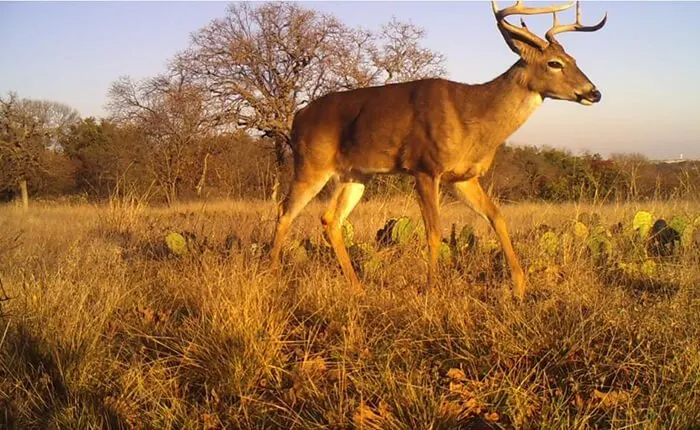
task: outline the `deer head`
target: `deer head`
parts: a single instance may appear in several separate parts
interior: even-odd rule
[[[520,0],[513,6],[498,10],[495,0],[491,0],[498,27],[510,49],[520,56],[522,71],[518,77],[519,82],[530,90],[540,94],[542,98],[548,98],[572,101],[587,105],[600,102],[601,94],[590,80],[578,67],[574,58],[566,53],[562,45],[554,39],[555,34],[570,31],[592,32],[600,29],[605,25],[607,14],[599,23],[592,26],[581,25],[581,10],[579,1],[557,6],[532,8],[523,6]],[[511,15],[530,15],[552,13],[554,22],[552,28],[547,31],[544,40],[529,31],[521,17],[521,27],[508,23],[505,18]],[[570,8],[576,3],[576,23],[567,25],[559,25],[556,13]]]

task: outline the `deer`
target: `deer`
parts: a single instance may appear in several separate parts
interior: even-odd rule
[[[360,291],[364,290],[354,270],[342,237],[342,224],[362,198],[366,183],[376,174],[405,174],[413,176],[428,247],[427,282],[420,292],[430,290],[436,284],[438,253],[441,238],[439,199],[441,183],[451,185],[457,197],[488,222],[498,238],[509,267],[512,287],[516,297],[522,300],[527,292],[525,275],[513,247],[504,218],[480,184],[480,179],[490,168],[497,150],[529,117],[548,98],[590,105],[600,102],[602,95],[554,36],[564,32],[592,32],[601,29],[607,21],[607,13],[596,25],[586,26],[581,23],[581,1],[546,7],[526,7],[518,0],[515,5],[502,9],[492,0],[491,4],[498,28],[508,46],[519,58],[507,71],[490,81],[478,84],[467,84],[439,78],[429,78],[329,93],[314,100],[296,112],[292,122],[291,144],[295,172],[288,193],[278,207],[277,221],[271,251],[271,270],[279,270],[281,248],[293,221],[331,178],[335,178],[337,186],[320,220],[345,278]],[[543,39],[529,30],[521,16],[521,27],[510,23],[505,18],[514,15],[532,15],[553,13],[553,24]],[[557,14],[576,4],[576,20],[574,24],[559,25]]]

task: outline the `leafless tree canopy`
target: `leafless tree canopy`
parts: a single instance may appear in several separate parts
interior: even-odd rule
[[[167,200],[172,203],[176,199],[179,185],[205,162],[208,152],[207,141],[217,130],[221,117],[220,112],[207,102],[207,91],[201,87],[188,81],[184,75],[176,70],[170,75],[164,75],[141,81],[136,81],[127,77],[123,77],[113,83],[110,89],[108,107],[115,121],[139,128],[149,144],[146,152],[147,164]]]
[[[141,126],[156,140],[175,139],[187,144],[195,139],[214,132],[219,122],[220,114],[212,110],[206,102],[205,89],[187,82],[184,76],[177,74],[172,76],[163,75],[153,78],[140,81],[136,81],[128,77],[122,77],[113,83],[108,94],[109,101],[107,107],[115,120]]]
[[[328,92],[426,77],[442,76],[445,72],[443,56],[419,45],[425,33],[414,25],[393,20],[376,32],[349,28],[333,17],[290,3],[266,3],[259,6],[248,2],[230,5],[226,17],[215,20],[191,36],[191,46],[176,58],[173,65],[209,90],[224,108],[225,119],[236,125],[273,138],[280,146],[287,142],[294,113],[303,104]]]
[[[624,175],[624,179],[628,188],[628,195],[635,199],[639,192],[639,182],[642,169],[649,164],[647,157],[642,154],[638,153],[622,154],[624,153],[613,153],[610,157],[619,167],[620,172]]]

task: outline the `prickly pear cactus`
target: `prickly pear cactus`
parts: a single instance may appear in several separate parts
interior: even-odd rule
[[[575,236],[571,233],[565,231],[561,235],[560,243],[561,245],[563,260],[565,264],[569,263],[572,259],[574,254],[574,250]]]
[[[459,235],[457,238],[457,244],[460,250],[472,250],[476,245],[477,239],[472,226],[464,226],[460,231]]]
[[[586,244],[593,258],[597,260],[603,259],[610,255],[612,248],[611,235],[603,226],[598,226],[593,229],[586,240]]]
[[[175,232],[169,232],[165,238],[165,243],[168,248],[174,255],[181,256],[186,254],[188,250],[187,246],[187,242],[185,238],[179,233]]]
[[[582,212],[577,215],[576,221],[586,225],[590,224],[591,218],[590,214],[587,212]]]
[[[586,212],[582,212],[577,216],[577,221],[587,226],[596,226],[600,224],[601,219],[600,214],[595,212],[591,213]]]
[[[589,233],[589,230],[587,226],[583,223],[579,221],[577,221],[576,223],[575,221],[573,228],[573,232],[575,237],[580,240],[584,240],[588,237]]]
[[[354,228],[350,221],[346,219],[341,227],[341,233],[344,244],[347,248],[351,247],[354,243]],[[325,231],[322,237],[322,245],[328,248],[332,248],[332,245]]]
[[[474,250],[477,243],[477,239],[474,233],[472,226],[466,225],[461,229],[459,234],[456,233],[456,225],[452,223],[452,229],[449,244],[452,254],[455,255],[462,254]]]
[[[646,211],[638,211],[635,215],[633,221],[633,230],[638,231],[641,238],[646,238],[654,222],[654,218],[652,214]]]
[[[548,231],[541,236],[539,240],[539,247],[547,256],[551,257],[555,257],[558,253],[560,244],[558,236],[553,231]]]
[[[410,218],[406,217],[400,217],[393,226],[391,233],[391,238],[393,243],[401,245],[405,244],[413,238],[416,233],[416,225]]]
[[[485,252],[488,253],[500,250],[500,244],[494,239],[491,239],[484,241],[482,247],[481,245],[481,249]]]
[[[529,274],[532,274],[544,271],[548,267],[550,263],[544,259],[540,258],[537,258],[529,265],[527,269]]]
[[[453,253],[448,243],[442,242],[441,242],[438,248],[438,258],[440,262],[444,263],[448,263],[452,261]]]
[[[687,217],[683,216],[675,216],[671,218],[668,224],[669,227],[676,231],[682,236],[687,226],[691,225],[690,221]]]
[[[372,275],[378,272],[381,267],[381,260],[378,256],[376,251],[370,244],[353,244],[348,250],[354,267],[360,271],[363,275]]]
[[[637,277],[639,274],[639,265],[635,263],[619,262],[617,266],[624,274],[631,278]]]
[[[346,247],[351,247],[354,243],[354,228],[350,221],[346,219],[343,224],[341,230],[344,243]]]

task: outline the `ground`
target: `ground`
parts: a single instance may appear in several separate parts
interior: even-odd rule
[[[425,296],[416,292],[426,276],[424,239],[378,251],[379,265],[363,274],[365,294],[354,293],[322,246],[319,202],[313,203],[295,223],[281,274],[270,273],[265,251],[274,227],[274,206],[265,202],[226,202],[177,205],[172,208],[148,208],[136,200],[115,199],[108,205],[42,203],[33,205],[27,214],[15,206],[0,207],[0,349],[0,428],[361,428],[392,429],[516,428],[699,428],[700,419],[700,252],[693,246],[677,249],[672,256],[654,259],[654,271],[628,274],[618,268],[639,261],[639,249],[619,243],[635,235],[627,227],[640,208],[662,217],[700,215],[700,204],[685,202],[652,202],[599,205],[534,203],[503,205],[503,211],[528,277],[529,293],[522,304],[511,295],[509,279],[486,223],[458,203],[443,203],[443,236],[449,238],[451,226],[474,225],[479,242],[472,250],[442,262],[439,286]],[[562,236],[581,212],[598,213],[602,227],[623,221],[626,230],[608,237],[614,251],[601,260],[575,240],[552,253],[541,237],[548,230]],[[405,215],[420,220],[414,197],[363,201],[351,216],[356,242],[371,244],[388,217]],[[164,242],[170,231],[178,231],[188,242],[184,256],[173,255]],[[317,245],[313,253],[292,246],[306,238]]]

